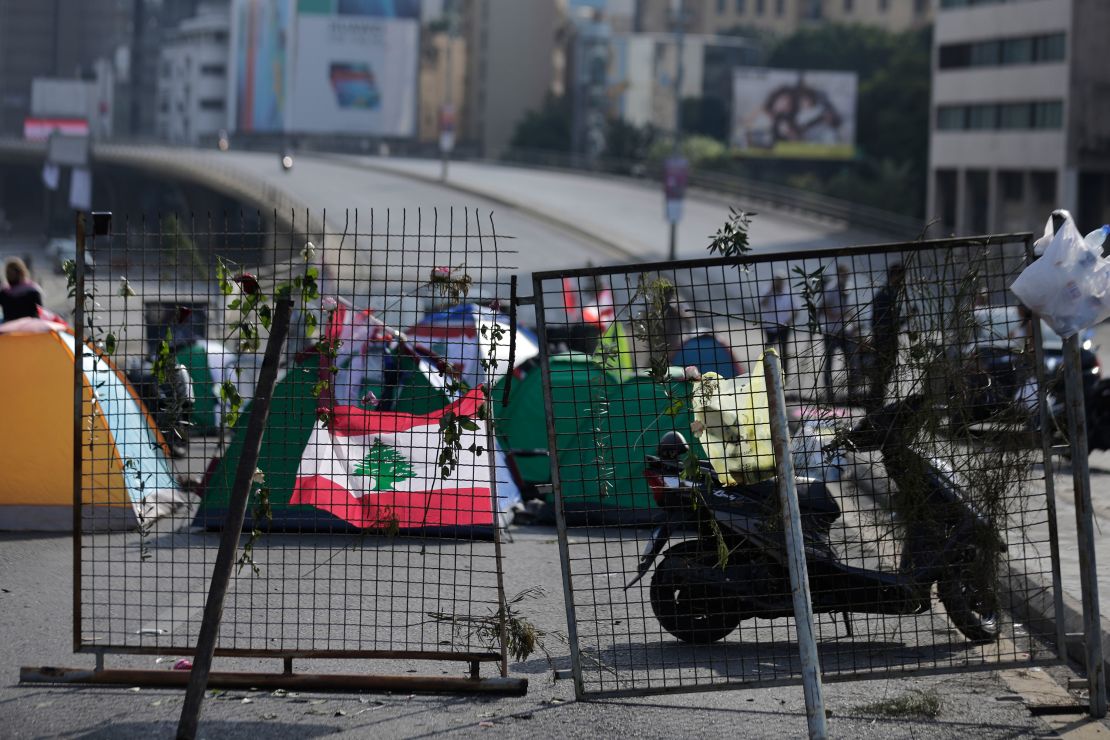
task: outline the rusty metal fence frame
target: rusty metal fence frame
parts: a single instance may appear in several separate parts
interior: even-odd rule
[[[222,621],[233,629],[223,631],[214,651],[217,658],[280,658],[283,674],[213,674],[210,685],[385,689],[398,686],[418,691],[436,690],[523,693],[528,681],[508,678],[504,620],[505,602],[500,544],[505,520],[498,512],[502,470],[497,469],[497,494],[492,496],[493,522],[484,535],[459,523],[406,531],[393,510],[386,519],[366,524],[363,532],[377,528],[377,536],[367,537],[335,525],[334,516],[316,526],[315,518],[292,525],[292,535],[269,533],[272,510],[268,498],[262,509],[258,502],[270,495],[262,476],[253,481],[247,520],[239,545],[238,572],[232,576],[231,603]],[[302,305],[293,325],[307,344],[287,350],[282,357],[290,374],[304,352],[310,352],[308,336],[331,357],[330,376],[322,358],[314,392],[329,396],[328,415],[336,412],[343,375],[336,358],[343,341],[326,333],[338,314],[350,322],[366,321],[371,337],[363,342],[385,341],[383,352],[404,350],[406,358],[432,381],[447,384],[428,393],[453,392],[461,397],[469,387],[453,380],[456,364],[473,358],[453,356],[447,348],[442,356],[414,343],[389,322],[392,308],[414,318],[438,299],[448,306],[466,301],[471,290],[508,307],[512,257],[511,238],[497,234],[491,214],[459,209],[429,211],[384,210],[376,215],[347,210],[338,216],[297,211],[194,217],[174,221],[173,234],[165,234],[163,216],[127,220],[109,213],[77,216],[77,252],[70,283],[74,302],[74,345],[122,378],[122,364],[128,358],[121,335],[131,317],[126,300],[164,299],[188,319],[197,285],[165,276],[165,266],[157,263],[170,239],[180,237],[199,247],[199,256],[223,283],[223,296],[210,284],[201,298],[228,301],[231,282],[238,298],[288,282],[294,297],[312,282],[314,306]],[[202,569],[180,581],[170,572],[169,596],[182,598],[193,615],[184,619],[185,633],[161,639],[163,630],[143,627],[134,633],[99,636],[92,632],[130,605],[145,611],[161,597],[143,592],[141,586],[119,586],[118,600],[109,591],[106,603],[94,603],[91,578],[128,577],[123,559],[139,555],[134,542],[119,546],[94,540],[114,536],[99,528],[106,523],[86,505],[107,495],[104,480],[89,472],[98,437],[91,432],[94,407],[81,361],[74,362],[73,483],[73,652],[96,655],[97,667],[93,672],[70,669],[23,669],[22,681],[143,684],[184,686],[189,673],[104,668],[105,655],[159,656],[194,656],[199,613],[208,586],[211,558],[202,554]],[[252,578],[266,583],[265,537],[279,538],[300,537],[300,542],[281,540],[275,565],[284,574],[285,554],[291,548],[290,562],[299,562],[298,548],[308,548],[312,603],[315,608],[319,570],[333,604],[332,585],[340,589],[341,610],[353,610],[355,623],[341,615],[336,622],[338,640],[333,640],[330,626],[322,641],[309,628],[307,645],[268,620],[276,613],[263,588],[260,596]],[[436,661],[467,664],[467,678],[436,676],[331,675],[294,675],[293,660],[329,660],[333,659]],[[378,629],[376,606],[362,607],[360,599],[387,599],[384,614],[395,597],[408,606],[413,587],[411,623],[385,624],[386,635],[369,635],[374,648],[361,647],[361,610],[369,607],[374,621],[366,629]],[[426,567],[465,574],[454,583],[447,573],[443,595],[414,575],[408,583],[394,582],[394,571],[419,573],[421,566],[410,566],[413,559],[431,558]],[[190,510],[187,522],[168,514],[169,539],[181,539],[187,567],[195,563],[190,551],[205,544],[190,541],[189,527],[196,512]],[[268,633],[262,640],[235,638],[238,618],[254,619],[252,599],[263,599],[260,628]],[[474,462],[472,468],[457,467],[463,450],[450,463],[455,474],[470,470],[476,485],[484,474],[494,475],[494,456]],[[240,255],[231,261],[242,274],[220,274],[229,245]],[[492,421],[486,436],[462,426],[456,432],[473,437],[477,445],[492,439]],[[480,679],[481,663],[497,665],[499,678]],[[221,441],[213,443],[221,454],[231,448],[229,432],[221,426]],[[461,510],[432,512],[444,521],[462,521]],[[266,330],[254,324],[254,352],[260,352]],[[245,589],[247,603],[234,604],[236,582]],[[118,535],[145,538],[141,524]],[[87,252],[97,259],[97,274],[86,268]],[[367,567],[377,567],[380,553],[383,571],[367,579]],[[150,425],[155,423],[154,409],[140,405]],[[314,270],[310,279],[294,283],[299,271]],[[159,293],[160,279],[180,293]],[[515,313],[507,319],[512,338],[516,332]],[[92,319],[93,312],[110,324],[110,331]],[[371,395],[348,403],[380,403]],[[244,393],[241,413],[248,414],[250,398]],[[330,567],[340,569],[334,584],[327,574]],[[369,550],[369,563],[351,554]],[[353,576],[348,568],[350,558],[358,559]],[[423,512],[426,521],[432,506],[430,497]],[[363,581],[378,584],[364,594]],[[244,553],[244,544],[257,546],[253,553]],[[415,646],[406,631],[419,633]],[[138,398],[130,379],[123,383]],[[264,571],[253,573],[256,558]],[[144,333],[141,327],[131,327],[132,335]],[[159,430],[158,445],[168,449]],[[241,349],[242,331],[233,344]],[[242,245],[248,242],[256,245],[253,252]],[[486,628],[480,637],[475,624]],[[478,521],[479,509],[469,512]],[[324,293],[324,279],[332,281]]]
[[[750,686],[796,685],[801,678],[789,656],[789,647],[780,657],[787,661],[788,669],[762,672],[757,668],[747,675],[729,676],[726,659],[716,660],[711,651],[716,646],[688,645],[686,667],[690,669],[688,676],[668,674],[665,665],[653,674],[639,659],[647,655],[666,655],[674,638],[659,630],[643,626],[638,656],[632,656],[633,618],[634,609],[622,609],[617,595],[611,613],[595,594],[599,591],[616,591],[636,576],[634,545],[650,547],[648,529],[631,529],[628,524],[648,525],[643,518],[604,515],[599,518],[571,521],[582,514],[576,496],[587,495],[578,489],[593,484],[572,480],[573,493],[568,493],[565,468],[555,458],[561,449],[572,443],[557,430],[552,385],[552,340],[564,341],[567,334],[558,317],[569,323],[566,312],[571,304],[583,305],[587,300],[568,300],[567,293],[588,288],[598,295],[610,289],[604,300],[596,300],[618,317],[627,307],[617,295],[628,296],[635,293],[632,276],[673,276],[678,273],[743,271],[744,280],[758,284],[759,276],[782,264],[812,266],[817,263],[831,265],[841,261],[884,264],[890,259],[909,260],[956,250],[986,254],[1001,261],[1002,267],[986,277],[991,284],[986,289],[1011,306],[1014,299],[1006,296],[1008,286],[1024,264],[1033,259],[1031,234],[1022,233],[959,239],[945,239],[785,253],[766,251],[738,258],[715,258],[533,273],[534,306],[541,345],[549,352],[542,357],[545,408],[549,446],[553,456],[551,474],[571,650],[571,664],[576,696],[581,699],[723,689]],[[1054,486],[1052,472],[1053,443],[1049,423],[1041,423],[1039,433],[1031,432],[1025,445],[1034,460],[1031,470],[1039,469],[1043,477],[1043,504],[1034,511],[1041,516],[1039,522],[1047,526],[1047,542],[1039,539],[1036,545],[1022,541],[1016,560],[1036,559],[1034,579],[1024,592],[1008,594],[1004,607],[1020,615],[1055,614],[1054,634],[1044,624],[1006,625],[1006,636],[1021,642],[992,656],[987,648],[981,655],[932,662],[911,657],[903,661],[834,667],[823,666],[825,681],[833,681],[958,672],[1056,663],[1064,653],[1066,637],[1061,617],[1063,609]],[[1035,412],[1043,420],[1049,419],[1049,396],[1044,371],[1041,329],[1038,321],[1031,321],[1036,383]],[[710,299],[681,296],[688,304],[713,303],[703,315],[725,315],[729,310],[720,308],[721,290]],[[613,461],[594,461],[594,483],[615,477]],[[1011,571],[1007,560],[997,577],[1023,583],[1028,574]],[[627,648],[626,660],[607,662],[603,655],[606,638],[614,655]],[[612,364],[611,348],[595,350],[603,364]],[[771,632],[775,640],[791,641],[792,630]],[[639,605],[645,614],[638,626],[651,620],[644,596]],[[605,580],[605,585],[597,588],[582,584],[590,578]],[[599,637],[603,622],[608,634],[605,639]],[[1049,552],[1035,552],[1042,542]],[[584,528],[572,530],[567,528],[576,523]],[[626,282],[621,289],[616,284],[621,278]],[[960,650],[958,645],[951,647],[955,656]],[[596,338],[604,348],[605,337]],[[800,282],[806,277],[795,270]],[[673,280],[682,292],[681,280]],[[587,636],[583,631],[584,624],[591,632]],[[745,295],[749,303],[757,296]],[[716,680],[723,670],[725,680]],[[670,409],[678,408],[672,399]],[[697,306],[690,313],[699,314]],[[912,655],[913,645],[906,648]]]

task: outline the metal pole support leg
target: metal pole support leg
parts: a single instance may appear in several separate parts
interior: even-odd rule
[[[1069,433],[1071,440],[1073,480],[1078,536],[1080,575],[1082,598],[1090,715],[1095,718],[1104,718],[1108,712],[1101,635],[1101,625],[1095,551],[1095,540],[1088,460],[1087,429],[1085,414],[1085,398],[1082,380],[1081,359],[1077,335],[1064,339],[1064,365]]]
[[[810,738],[823,739],[828,737],[819,660],[815,637],[812,607],[792,455],[790,445],[781,361],[776,351],[768,350],[763,359],[768,396],[772,435],[786,543],[797,635],[802,666],[803,684]]]

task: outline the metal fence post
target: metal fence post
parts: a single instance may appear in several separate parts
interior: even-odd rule
[[[218,553],[196,648],[195,656],[176,736],[182,740],[192,740],[195,736],[204,695],[219,632],[224,602],[232,573],[262,439],[269,413],[269,407],[290,322],[293,304],[290,299],[278,299],[253,402],[242,455],[239,461],[226,520],[223,526]]]
[[[802,676],[810,738],[828,738],[819,660],[814,631],[812,607],[792,455],[787,420],[781,361],[776,351],[770,349],[763,355],[764,370],[768,392],[770,419],[784,529],[798,643],[802,667]]]
[[[73,578],[72,605],[73,611],[72,630],[73,649],[75,653],[81,648],[82,618],[82,587],[83,573],[82,564],[83,464],[84,385],[85,313],[85,262],[87,229],[85,212],[79,211],[75,214],[75,261],[73,267],[74,273],[74,322],[73,327],[74,343],[73,392],[74,415],[72,432],[73,455],[72,464],[73,486],[72,535],[72,556]]]
[[[1107,704],[1101,635],[1101,628],[1091,496],[1085,411],[1085,395],[1082,380],[1081,360],[1078,337],[1074,335],[1064,339],[1063,352],[1069,433],[1071,441],[1073,482],[1079,543],[1079,561],[1084,623],[1084,632],[1089,698],[1089,712],[1092,717],[1101,718],[1107,714]]]

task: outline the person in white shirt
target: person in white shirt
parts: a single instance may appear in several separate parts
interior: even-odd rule
[[[790,288],[784,273],[776,272],[766,293],[761,297],[760,305],[766,345],[774,346],[779,352],[784,375],[786,374],[788,359],[788,343],[796,315],[800,308],[799,301]]]
[[[852,290],[850,270],[847,264],[841,263],[836,266],[836,272],[825,277],[822,291],[820,312],[823,320],[824,340],[824,381],[829,400],[834,399],[833,372],[834,352],[839,351],[843,354],[848,384],[852,381],[852,374],[855,367],[854,359],[856,355],[850,346],[855,340],[858,328],[856,317],[858,312],[852,299]]]

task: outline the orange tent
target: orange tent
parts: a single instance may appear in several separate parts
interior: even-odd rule
[[[4,419],[0,427],[0,445],[4,462],[0,478],[0,530],[65,530],[73,528],[73,470],[75,337],[63,325],[37,319],[22,319],[0,324],[0,408]],[[163,440],[134,390],[108,358],[87,345],[82,353],[84,398],[82,414],[82,530],[127,528],[152,515],[155,502],[176,500],[180,495]]]

